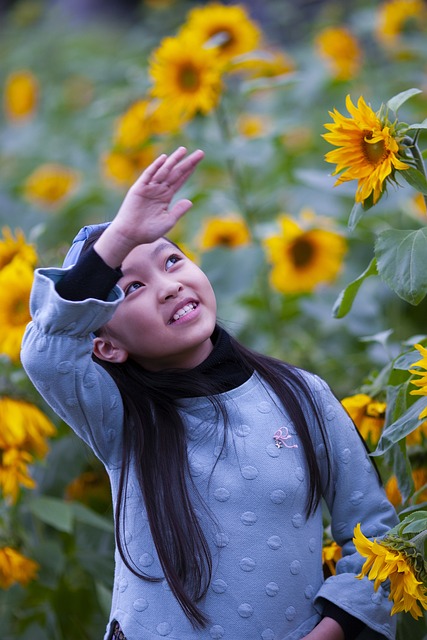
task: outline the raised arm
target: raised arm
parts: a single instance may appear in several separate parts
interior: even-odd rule
[[[170,231],[181,217],[193,206],[189,199],[181,199],[171,206],[172,199],[179,189],[189,177],[204,156],[203,151],[197,150],[187,156],[187,151],[185,147],[179,147],[170,155],[162,154],[144,171],[128,192],[117,214],[111,224],[93,246],[95,250],[105,263],[114,268],[118,267],[131,250],[138,245],[153,242]]]

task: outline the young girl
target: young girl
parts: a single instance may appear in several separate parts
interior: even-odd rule
[[[396,523],[396,517],[354,425],[326,384],[318,376],[246,349],[216,323],[216,298],[206,275],[164,236],[191,206],[189,200],[170,201],[203,157],[202,150],[188,154],[182,146],[169,156],[163,155],[147,168],[128,193],[113,222],[84,228],[77,236],[62,268],[37,269],[31,300],[32,319],[23,341],[22,362],[35,386],[60,417],[69,424],[103,462],[110,477],[115,512],[116,560],[111,615],[105,637],[132,640],[213,640],[323,640],[394,638],[391,604],[381,586],[375,593],[371,581],[355,579],[363,563],[352,542],[354,526],[360,521],[365,535],[378,538]],[[322,568],[322,502],[328,506],[332,520],[332,535],[344,552],[335,575],[324,579]]]

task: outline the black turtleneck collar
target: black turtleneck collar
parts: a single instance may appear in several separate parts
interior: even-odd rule
[[[241,385],[249,379],[253,372],[248,370],[243,364],[241,359],[233,348],[229,334],[217,325],[212,335],[213,349],[207,358],[197,366],[191,369],[170,370],[151,372],[145,370],[144,375],[156,388],[167,388],[167,393],[176,399],[220,394],[231,390]]]
[[[213,349],[207,358],[200,364],[192,370],[192,372],[209,378],[210,382],[218,385],[218,392],[223,392],[228,391],[239,386],[248,380],[252,372],[248,372],[244,367],[239,357],[235,352],[232,346],[229,334],[223,329],[217,325],[211,338],[213,345]]]

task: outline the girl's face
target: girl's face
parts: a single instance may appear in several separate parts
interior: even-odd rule
[[[125,293],[125,298],[117,309],[113,317],[102,329],[99,337],[94,339],[94,353],[102,359],[112,362],[123,362],[130,356],[147,370],[158,371],[169,368],[191,368],[201,363],[212,350],[211,336],[216,322],[216,299],[211,285],[205,274],[178,249],[163,237],[150,244],[140,245],[131,251],[122,264],[123,276],[118,283]]]

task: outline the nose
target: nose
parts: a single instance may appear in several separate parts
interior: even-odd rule
[[[174,298],[182,291],[183,287],[182,284],[178,281],[165,277],[162,281],[159,286],[159,296],[161,303]]]

